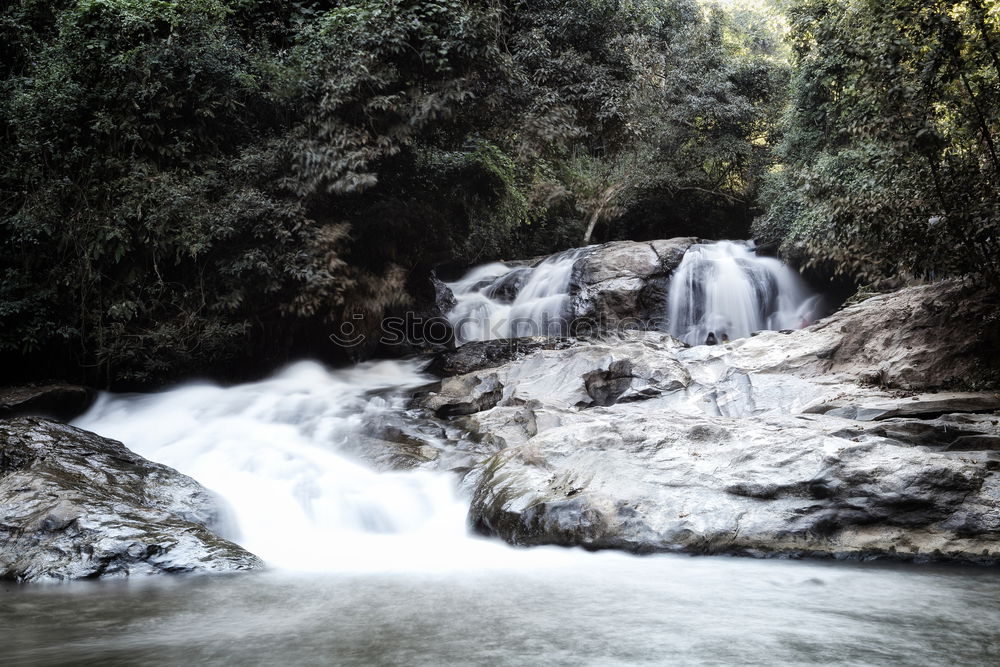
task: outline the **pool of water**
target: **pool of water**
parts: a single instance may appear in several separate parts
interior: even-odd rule
[[[404,571],[308,574],[273,571],[247,575],[162,578],[47,585],[0,584],[0,664],[213,664],[268,665],[328,664],[349,665],[395,664],[418,665],[819,664],[1000,665],[1000,573],[995,570],[674,556],[643,557],[556,549],[525,551],[510,549],[508,562],[454,572]]]

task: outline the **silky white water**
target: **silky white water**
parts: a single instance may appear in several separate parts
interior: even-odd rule
[[[493,263],[474,268],[460,279],[447,285],[454,295],[457,304],[446,316],[454,328],[457,344],[474,341],[532,336],[561,335],[568,333],[569,287],[575,262],[587,252],[588,248],[578,248],[554,255],[531,267]]]
[[[503,564],[509,556],[509,549],[497,542],[469,537],[466,522],[468,503],[456,491],[457,476],[449,472],[425,471],[376,472],[350,453],[379,420],[405,411],[406,391],[425,384],[431,379],[419,372],[420,363],[411,361],[380,361],[333,372],[314,362],[300,362],[264,381],[228,387],[195,383],[155,394],[132,396],[105,395],[75,425],[120,441],[139,454],[188,474],[224,499],[233,515],[234,533],[228,536],[275,568],[312,571],[449,570]]]
[[[668,300],[668,332],[691,345],[699,345],[707,342],[743,338],[762,330],[799,329],[816,320],[820,297],[811,293],[799,274],[778,259],[756,256],[750,243],[720,241],[714,243],[693,245],[686,253],[671,279]]]

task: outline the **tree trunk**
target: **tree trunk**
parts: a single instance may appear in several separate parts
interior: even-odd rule
[[[625,184],[619,183],[607,187],[601,194],[588,220],[588,225],[583,238],[583,246],[589,245],[595,228],[600,219],[610,204],[618,193],[625,188]]]

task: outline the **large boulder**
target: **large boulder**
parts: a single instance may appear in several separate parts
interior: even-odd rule
[[[772,416],[748,421],[673,413],[669,418],[639,410],[596,408],[571,417],[516,446],[502,449],[477,468],[470,517],[479,530],[519,545],[550,544],[623,549],[640,553],[672,551],[758,555],[808,555],[1000,562],[1000,452],[992,451],[999,431],[996,419],[943,418],[930,425],[941,437],[918,436],[908,421],[879,432],[851,426],[843,420],[824,416]],[[983,439],[983,451],[950,450],[960,432],[967,442]]]
[[[734,364],[814,376],[835,375],[886,388],[913,391],[947,388],[1000,387],[1000,293],[992,285],[976,285],[956,279],[876,295],[848,306],[808,328],[788,333],[769,332],[754,336],[736,351]]]
[[[690,246],[698,241],[694,237],[643,242],[623,241],[609,243],[596,247],[578,260],[574,268],[571,286],[573,313],[576,318],[589,321],[579,325],[599,330],[614,327],[624,321],[648,327],[662,321],[669,289],[669,279]]]
[[[437,389],[418,399],[417,403],[432,410],[440,416],[469,415],[485,411],[497,406],[515,406],[534,401],[566,408],[604,405],[637,400],[645,400],[686,387],[692,380],[678,359],[662,351],[682,348],[683,344],[664,334],[643,331],[628,338],[589,342],[581,341],[565,346],[537,346],[505,363],[497,365],[491,364],[463,374],[446,378]]]
[[[577,343],[572,339],[553,337],[525,337],[512,339],[500,339],[465,343],[456,349],[442,352],[436,355],[425,370],[436,375],[444,377],[463,374],[498,366],[541,349],[564,349]]]
[[[117,577],[167,572],[228,572],[261,568],[262,560],[212,531],[225,528],[225,513],[217,498],[194,480],[170,468],[142,458],[115,441],[73,427],[35,418],[18,418],[0,421],[0,579],[27,581]]]

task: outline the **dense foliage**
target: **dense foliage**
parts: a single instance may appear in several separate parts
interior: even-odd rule
[[[336,322],[362,312],[371,318],[410,303],[431,266],[560,249],[593,237],[715,233],[748,224],[759,179],[770,163],[769,143],[786,74],[779,43],[754,13],[709,10],[692,0],[183,0],[19,0],[0,9],[0,354],[9,374],[38,377],[77,368],[82,379],[112,383],[159,380],[190,373],[256,368],[297,353],[333,355],[326,334]]]
[[[995,281],[1000,272],[1000,5],[990,0],[795,0],[790,12],[795,71],[784,140],[779,149],[781,165],[770,174],[766,191],[770,210],[754,226],[758,236],[783,242],[786,251],[866,279],[900,275],[921,278],[982,272]]]

